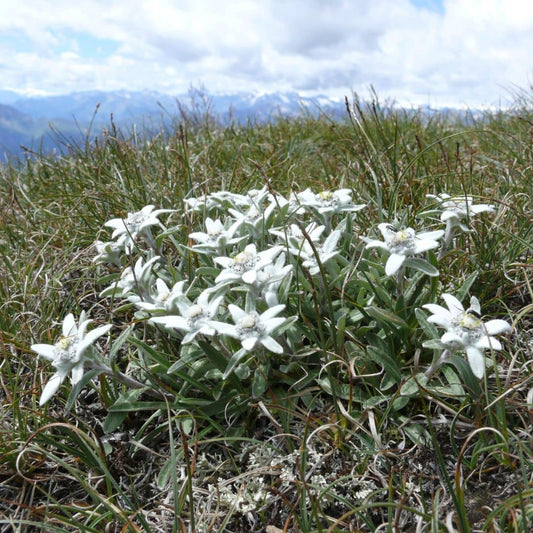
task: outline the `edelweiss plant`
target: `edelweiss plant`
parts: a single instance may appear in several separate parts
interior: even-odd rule
[[[440,213],[440,220],[446,224],[443,243],[439,253],[439,260],[444,255],[458,229],[467,232],[472,231],[464,221],[468,222],[471,217],[477,214],[486,212],[493,213],[495,209],[493,205],[485,204],[474,204],[472,196],[459,196],[453,197],[445,193],[437,195],[429,194],[425,196],[432,199],[437,203],[437,213]]]
[[[84,375],[84,367],[87,363],[94,362],[94,342],[100,337],[108,333],[112,326],[108,325],[101,326],[87,332],[87,329],[92,320],[86,318],[86,313],[82,312],[77,325],[73,314],[69,314],[64,318],[62,326],[62,336],[54,345],[44,344],[33,344],[30,348],[41,357],[51,362],[56,369],[56,373],[51,377],[42,392],[39,404],[44,406],[57,391],[70,372],[72,384],[78,383]]]
[[[384,223],[380,223],[378,227],[385,241],[363,237],[362,238],[366,243],[366,248],[380,248],[385,250],[390,253],[385,266],[385,271],[388,276],[396,275],[405,264],[408,258],[438,247],[439,243],[438,241],[444,234],[444,230],[439,230],[427,232],[417,233],[412,228],[398,229],[392,224]],[[410,262],[409,266],[420,270],[429,275],[437,276],[438,272],[428,262]]]
[[[511,331],[511,327],[506,321],[499,319],[491,320],[485,323],[481,320],[481,314],[480,303],[476,297],[471,297],[470,306],[466,311],[458,299],[450,294],[443,294],[442,297],[446,303],[447,309],[437,304],[429,303],[422,306],[433,314],[427,320],[447,330],[440,339],[444,346],[445,350],[435,365],[428,369],[427,375],[429,375],[448,358],[451,353],[465,350],[471,369],[476,377],[482,378],[485,371],[485,358],[483,353],[485,349],[502,350],[502,344],[493,336]]]
[[[105,223],[106,226],[114,229],[111,238],[124,246],[127,251],[131,251],[136,245],[137,240],[141,238],[151,247],[155,249],[155,243],[151,229],[152,226],[162,226],[158,218],[160,214],[172,212],[170,209],[156,209],[153,205],[149,205],[136,212],[129,213],[125,219],[119,218],[112,219]]]

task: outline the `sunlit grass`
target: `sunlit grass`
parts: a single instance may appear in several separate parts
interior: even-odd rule
[[[467,124],[439,113],[431,116],[395,109],[374,97],[370,106],[355,98],[344,121],[307,116],[277,119],[267,124],[219,125],[209,116],[177,116],[176,127],[149,139],[139,132],[123,132],[112,124],[98,139],[88,138],[85,145],[68,146],[60,157],[42,156],[0,168],[0,477],[0,522],[6,531],[263,531],[267,525],[288,531],[529,531],[533,525],[531,402],[533,217],[533,152],[531,148],[531,100],[523,94],[511,112],[486,114]],[[168,217],[174,241],[167,243],[166,258],[177,258],[190,233],[202,227],[206,214],[184,212],[182,200],[224,190],[242,194],[266,186],[286,197],[292,191],[351,188],[355,202],[368,205],[344,228],[342,277],[325,286],[325,268],[315,277],[296,270],[302,293],[288,296],[287,312],[299,316],[300,343],[293,366],[277,374],[256,397],[230,373],[227,387],[215,387],[184,371],[165,374],[179,352],[176,343],[146,328],[145,335],[115,348],[113,358],[123,371],[139,364],[159,390],[178,394],[179,400],[123,398],[126,388],[103,377],[85,387],[67,412],[70,384],[42,408],[37,401],[51,370],[29,348],[34,343],[55,343],[65,314],[85,311],[100,324],[113,323],[119,334],[136,321],[131,304],[116,308],[99,296],[108,273],[93,262],[95,240],[110,238],[104,222],[150,205],[177,210]],[[480,297],[484,313],[513,322],[514,331],[502,352],[486,352],[498,369],[480,380],[462,380],[446,365],[431,388],[412,380],[431,363],[430,352],[420,350],[420,305],[439,294],[457,290]],[[375,227],[382,222],[415,227],[428,203],[427,194],[471,195],[476,202],[495,205],[496,215],[471,218],[472,232],[458,235],[439,267],[439,280],[416,275],[401,295],[392,279],[384,280],[379,256],[363,252],[360,235],[380,236]],[[214,346],[204,342],[201,352],[190,352],[190,365],[222,365]],[[189,275],[203,264],[189,255],[181,269]],[[366,351],[369,343],[384,350]]]

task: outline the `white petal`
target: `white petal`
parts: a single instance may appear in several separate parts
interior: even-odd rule
[[[456,297],[452,295],[447,293],[442,293],[442,297],[446,303],[450,311],[454,315],[458,315],[464,312],[464,308],[460,301]]]
[[[184,331],[190,330],[190,328],[187,321],[184,317],[175,315],[169,316],[154,317],[150,319],[150,322],[161,324],[168,328],[178,329]]]
[[[494,335],[502,333],[511,331],[511,327],[506,321],[499,319],[495,319],[489,321],[484,324],[484,328],[489,335]]]
[[[270,351],[274,353],[282,353],[283,349],[281,345],[271,337],[269,336],[265,336],[267,337],[262,337],[260,340],[261,344]]]
[[[258,340],[257,337],[248,337],[244,339],[241,342],[243,348],[248,351],[252,351],[256,344]]]
[[[268,320],[280,313],[285,307],[285,305],[284,304],[280,304],[270,308],[261,315],[261,319],[264,321]]]
[[[400,254],[392,253],[389,257],[386,263],[385,267],[385,271],[387,276],[392,276],[400,269],[406,258],[406,256]]]
[[[78,353],[80,353],[95,342],[96,339],[105,334],[111,329],[112,325],[108,324],[94,329],[87,333],[87,335],[79,342],[78,347]]]
[[[447,345],[457,346],[458,345],[463,345],[463,343],[462,338],[455,333],[451,332],[446,332],[441,338],[441,342]]]
[[[242,278],[241,278],[243,282],[251,285],[255,283],[257,280],[257,271],[253,269],[249,270],[244,273],[243,272]]]
[[[444,234],[444,230],[437,230],[435,231],[425,232],[419,233],[416,235],[417,239],[424,240],[431,240],[435,241],[441,238]]]
[[[30,347],[34,351],[40,356],[48,360],[53,361],[55,358],[55,346],[46,344],[35,344]]]
[[[485,368],[485,359],[482,351],[476,347],[470,346],[466,348],[466,352],[470,366],[474,374],[478,378],[482,378],[484,374]]]
[[[71,371],[71,380],[72,384],[75,384],[79,382],[83,376],[84,372],[83,363],[83,361],[74,366]]]
[[[209,321],[209,325],[215,329],[218,333],[223,335],[227,335],[234,338],[239,338],[239,334],[236,327],[227,323],[215,321]]]
[[[55,393],[57,391],[63,380],[61,376],[56,373],[51,378],[43,389],[39,403],[40,406],[44,405]]]
[[[415,241],[416,245],[414,253],[422,253],[431,249],[435,248],[439,246],[439,244],[437,241],[428,239],[420,240],[416,239],[418,240]]]
[[[63,335],[64,337],[68,337],[73,335],[77,332],[77,328],[76,323],[74,317],[72,313],[70,313],[64,318],[62,328]]]
[[[475,346],[481,349],[490,349],[498,351],[502,350],[502,346],[499,340],[494,337],[491,337],[484,335],[476,342]]]
[[[237,323],[249,314],[244,311],[237,306],[233,304],[229,304],[228,306],[228,310],[230,311],[234,323]]]

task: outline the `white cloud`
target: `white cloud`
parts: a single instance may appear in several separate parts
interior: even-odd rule
[[[203,84],[211,91],[250,90],[293,90],[333,94],[341,97],[354,89],[364,96],[371,83],[380,95],[406,102],[442,105],[460,103],[473,105],[497,103],[514,85],[525,88],[531,83],[533,65],[530,52],[533,48],[533,2],[523,0],[444,0],[442,10],[423,9],[406,0],[228,0],[222,4],[217,0],[82,0],[74,3],[70,0],[30,0],[14,3],[9,0],[0,1],[0,59],[3,87],[15,90],[61,92],[92,89],[147,88],[176,93],[184,92],[192,84]],[[76,42],[76,34],[84,35],[84,43]],[[92,45],[96,52],[88,55],[87,48]]]

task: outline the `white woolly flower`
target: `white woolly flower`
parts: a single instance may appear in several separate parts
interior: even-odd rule
[[[85,362],[90,358],[89,349],[98,338],[105,334],[111,329],[111,325],[101,326],[87,332],[87,327],[93,321],[86,319],[85,312],[80,315],[79,328],[72,313],[68,314],[63,321],[62,328],[62,336],[54,345],[44,344],[35,344],[31,347],[39,356],[52,362],[52,365],[56,368],[56,372],[48,382],[42,392],[39,404],[43,405],[53,396],[69,373],[71,373],[71,380],[73,384],[79,383],[83,375]]]
[[[474,215],[485,212],[494,212],[495,209],[493,205],[485,204],[474,204],[472,196],[457,196],[453,197],[445,193],[437,195],[427,194],[426,197],[431,198],[436,201],[441,212],[440,218],[442,222],[448,223],[449,220],[452,225],[460,226],[464,231],[468,231],[468,227],[462,224],[462,220],[466,219]]]
[[[98,264],[107,263],[113,264],[119,267],[122,265],[122,258],[125,252],[125,248],[124,243],[111,241],[112,242],[103,242],[98,240],[95,243],[97,254],[92,261]]]
[[[218,219],[214,220],[209,217],[207,217],[205,221],[206,232],[194,232],[189,234],[189,238],[197,242],[192,248],[199,251],[214,251],[223,252],[225,248],[229,245],[235,244],[241,241],[243,237],[234,237],[238,224],[233,223],[227,227]]]
[[[178,310],[178,302],[181,300],[186,299],[183,289],[185,282],[183,281],[176,282],[171,290],[163,279],[157,277],[155,284],[155,292],[153,289],[149,296],[145,297],[147,301],[136,301],[134,302],[137,307],[146,311],[153,312],[172,312]]]
[[[169,209],[160,209],[154,210],[154,205],[149,205],[136,212],[129,212],[126,218],[115,218],[108,221],[104,225],[114,229],[111,239],[115,239],[124,244],[127,249],[132,248],[139,236],[144,236],[149,243],[153,242],[150,227],[162,224],[157,217],[163,213],[173,212]]]
[[[471,297],[470,308],[466,310],[458,299],[450,294],[441,294],[446,304],[448,309],[436,304],[426,304],[422,306],[433,314],[427,320],[447,330],[441,338],[441,342],[453,351],[461,349],[465,350],[471,368],[475,376],[479,378],[483,377],[485,369],[485,359],[483,353],[484,349],[501,350],[503,345],[493,336],[511,331],[511,327],[506,321],[499,319],[491,320],[485,323],[481,319],[480,305],[477,297]]]
[[[253,350],[257,344],[261,344],[270,351],[276,353],[282,353],[284,348],[271,336],[277,329],[289,319],[283,317],[276,317],[285,307],[285,305],[277,305],[260,314],[255,311],[247,312],[232,304],[231,303],[228,307],[235,325],[219,322],[213,322],[212,324],[220,334],[226,335],[238,339],[244,349],[249,352]]]
[[[385,240],[383,241],[361,237],[366,243],[366,248],[381,248],[391,253],[385,265],[385,271],[388,276],[394,275],[402,266],[405,260],[410,256],[419,254],[439,246],[438,240],[443,236],[444,231],[440,230],[428,232],[416,233],[414,229],[410,228],[402,229],[397,229],[390,224],[382,223],[377,226]]]
[[[231,257],[218,257],[213,260],[224,268],[215,280],[215,283],[224,283],[234,281],[241,281],[248,284],[256,284],[258,271],[264,267],[272,263],[276,256],[280,253],[282,248],[279,245],[260,252],[258,252],[254,243],[246,246],[244,250]]]
[[[158,255],[145,262],[142,256],[136,262],[133,268],[130,266],[124,269],[119,280],[117,282],[101,292],[100,296],[103,297],[118,295],[128,298],[131,302],[136,303],[140,301],[150,301],[150,290],[152,283],[154,265],[161,259]]]
[[[365,204],[354,204],[352,200],[352,189],[325,190],[315,193],[309,188],[297,194],[295,198],[296,203],[305,208],[310,208],[323,215],[331,215],[342,212],[351,211],[351,212],[358,211],[364,208]]]
[[[177,305],[179,309],[181,316],[164,316],[151,318],[151,322],[161,324],[168,328],[175,329],[186,333],[181,343],[186,344],[192,342],[198,334],[213,336],[216,332],[211,323],[216,314],[223,299],[223,295],[218,296],[209,301],[211,294],[210,290],[205,290],[200,295],[194,304],[184,299],[177,300]]]

